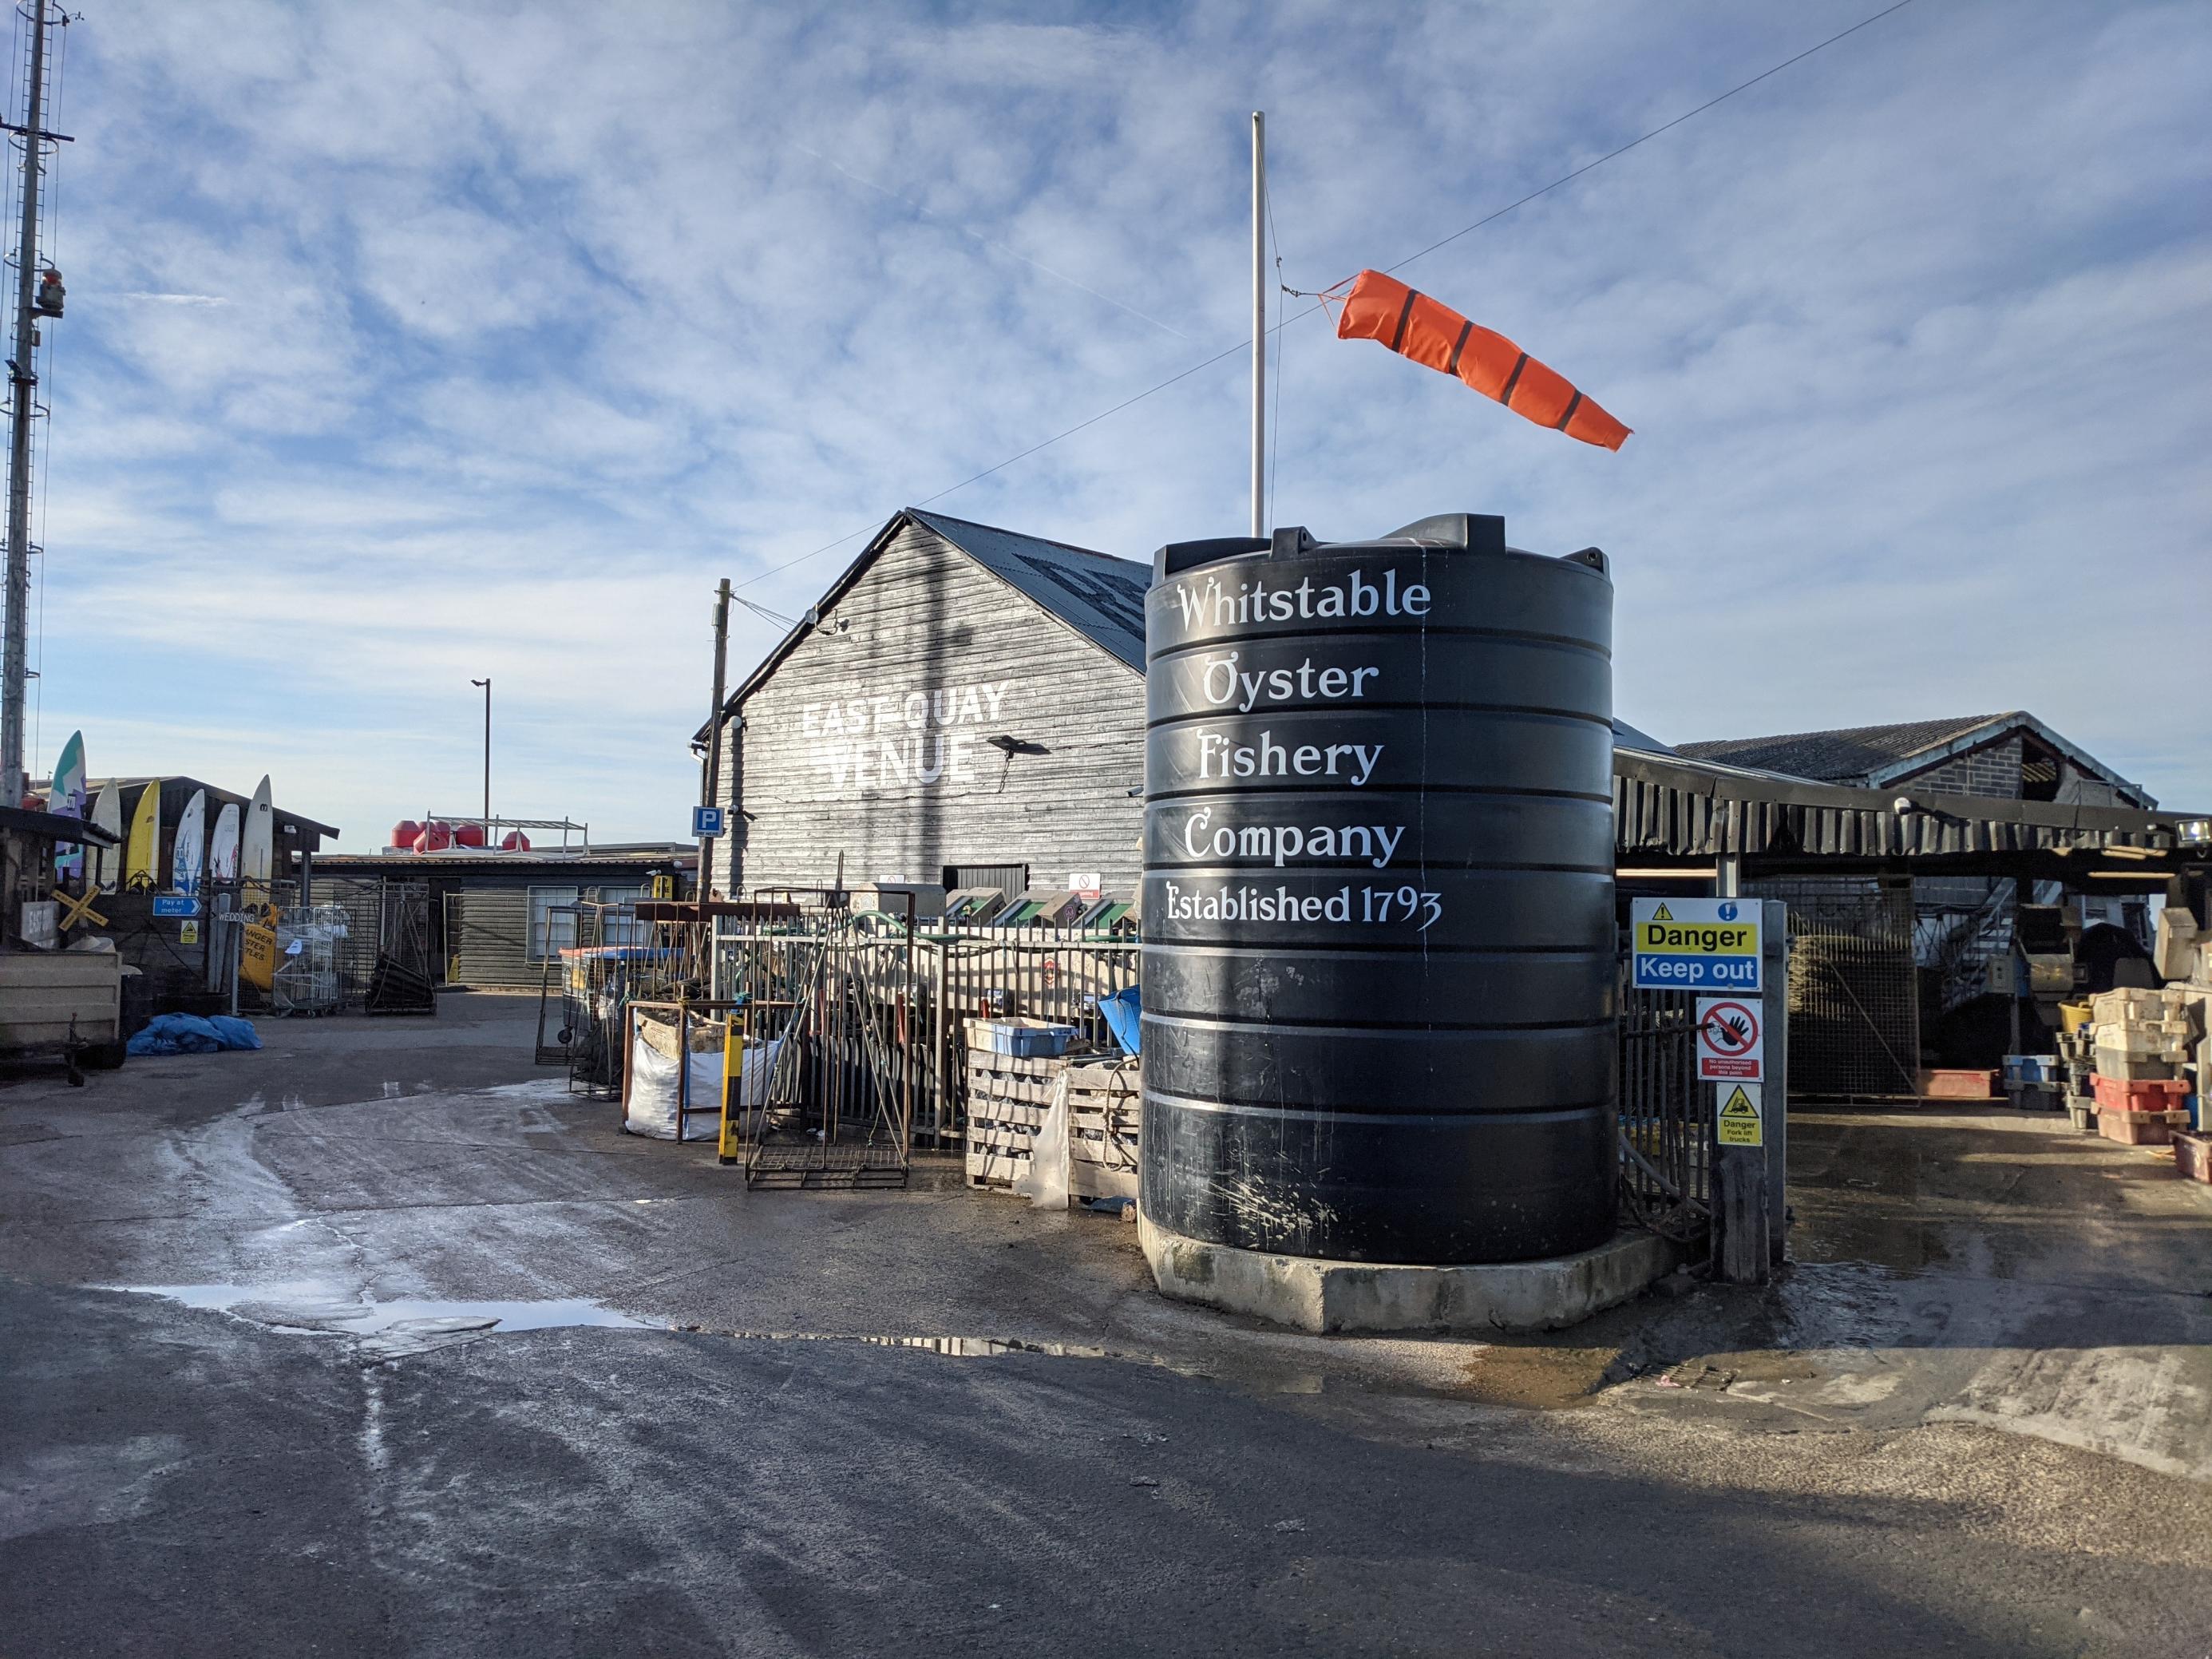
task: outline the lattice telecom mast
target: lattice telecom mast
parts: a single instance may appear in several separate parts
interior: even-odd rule
[[[28,25],[24,124],[0,122],[0,126],[19,136],[22,149],[21,216],[16,258],[16,304],[14,354],[9,363],[11,386],[10,458],[4,598],[4,647],[0,648],[0,805],[20,805],[26,787],[24,735],[28,669],[29,520],[32,423],[37,415],[35,359],[40,318],[60,318],[64,296],[58,271],[41,264],[38,253],[39,195],[47,147],[68,140],[43,128],[49,107],[49,31],[70,21],[47,0],[29,0],[17,9]]]

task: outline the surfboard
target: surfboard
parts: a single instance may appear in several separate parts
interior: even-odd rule
[[[273,858],[273,817],[270,778],[265,774],[257,787],[244,817],[240,836],[240,878],[246,886],[245,898],[249,906],[270,903],[269,884],[271,878]]]
[[[195,791],[180,816],[173,839],[171,862],[171,884],[173,890],[185,896],[198,896],[201,887],[205,868],[205,830],[207,798],[204,789]]]
[[[207,879],[210,884],[227,884],[238,880],[240,858],[240,808],[236,802],[224,804],[216,815],[210,839],[207,865]]]
[[[122,835],[123,826],[120,791],[112,781],[103,785],[93,802],[90,823],[119,838]],[[92,881],[108,891],[114,891],[121,877],[122,851],[120,846],[91,848]]]
[[[73,732],[62,747],[49,787],[47,810],[52,814],[83,820],[87,805],[84,748],[82,732]],[[58,878],[73,879],[83,874],[84,850],[82,843],[62,843],[56,846],[54,866]]]
[[[131,890],[150,889],[156,884],[160,828],[161,779],[149,780],[142,788],[132,815],[130,831],[124,849],[124,884]]]

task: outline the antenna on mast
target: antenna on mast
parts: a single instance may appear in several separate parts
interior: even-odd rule
[[[31,434],[37,411],[35,359],[40,318],[63,315],[64,291],[59,272],[40,265],[37,246],[40,189],[47,144],[70,141],[68,136],[46,131],[49,30],[71,21],[49,0],[28,0],[18,9],[30,26],[24,124],[0,122],[0,128],[19,135],[22,145],[21,215],[16,256],[15,322],[10,372],[10,445],[4,599],[4,637],[0,639],[0,805],[20,805],[27,788],[24,742],[27,661]]]

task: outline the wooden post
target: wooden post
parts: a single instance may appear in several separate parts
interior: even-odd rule
[[[1766,1163],[1768,1261],[1771,1268],[1779,1269],[1787,1259],[1787,1168],[1789,1050],[1789,918],[1786,902],[1778,900],[1764,900],[1761,1020],[1763,1024],[1765,1084],[1763,1094]]]
[[[1734,1284],[1765,1283],[1771,1274],[1768,1217],[1766,1121],[1761,1111],[1761,1145],[1721,1145],[1718,1140],[1718,1103],[1731,1091],[1731,1085],[1712,1085],[1714,1105],[1709,1118],[1714,1137],[1716,1260],[1721,1279]],[[1718,861],[1715,887],[1717,898],[1739,898],[1741,891],[1741,863],[1735,855],[1723,855]],[[1765,959],[1766,942],[1762,935],[1761,981],[1764,993],[1771,972]],[[1759,900],[1745,900],[1746,906],[1759,904]]]

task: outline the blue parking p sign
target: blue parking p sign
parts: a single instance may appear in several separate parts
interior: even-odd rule
[[[693,810],[692,833],[695,837],[719,837],[725,833],[726,809],[719,806],[697,805]]]

